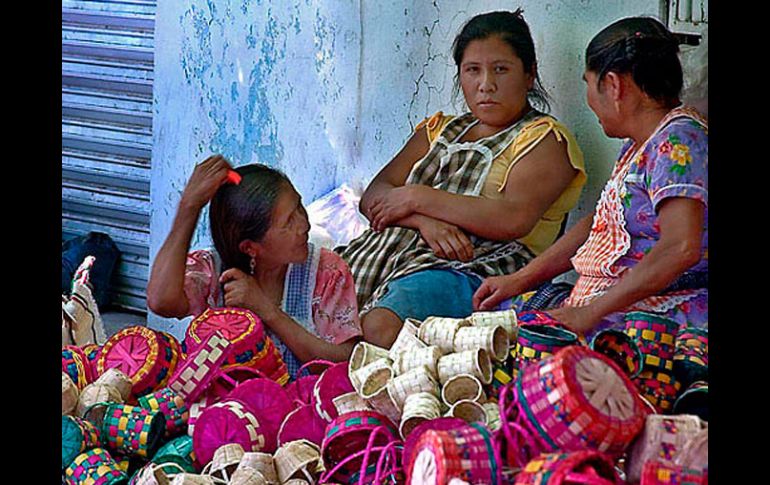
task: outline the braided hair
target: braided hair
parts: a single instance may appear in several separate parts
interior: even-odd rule
[[[633,17],[619,20],[604,29],[593,38],[586,49],[586,68],[597,75],[600,82],[609,71],[619,74],[629,73],[641,90],[653,99],[670,108],[679,104],[679,97],[683,84],[683,73],[678,55],[679,49],[677,40],[658,20],[648,17]]]

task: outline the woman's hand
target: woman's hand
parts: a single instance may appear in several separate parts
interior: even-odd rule
[[[422,237],[438,257],[451,260],[470,261],[474,255],[474,248],[472,243],[468,236],[458,227],[436,219],[431,218],[427,218],[419,223],[419,229]]]
[[[181,198],[182,203],[199,209],[206,205],[213,197],[216,192],[226,179],[231,166],[222,155],[214,155],[197,164],[185,188]]]
[[[232,268],[223,272],[218,282],[223,285],[224,301],[225,305],[249,309],[254,312],[267,322],[272,321],[274,316],[279,310],[278,306],[268,297],[253,277],[236,268]]]
[[[397,221],[415,213],[415,209],[421,189],[426,187],[412,184],[400,187],[396,187],[376,196],[372,201],[369,216],[371,223],[371,227],[374,231],[379,232],[390,226]]]
[[[473,306],[475,311],[485,311],[494,309],[503,301],[515,297],[527,290],[515,273],[509,275],[495,276],[487,278],[483,281],[481,286],[477,289],[473,296]]]
[[[595,317],[590,306],[578,307],[564,306],[559,308],[551,309],[546,311],[551,317],[563,324],[573,331],[583,335],[594,328],[599,323],[600,319]]]

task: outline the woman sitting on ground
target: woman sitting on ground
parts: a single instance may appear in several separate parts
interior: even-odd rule
[[[347,266],[337,254],[308,242],[309,222],[299,195],[283,173],[258,163],[235,168],[242,179],[238,185],[226,183],[229,164],[222,156],[211,156],[196,167],[183,193],[171,231],[155,258],[148,287],[148,307],[163,317],[181,317],[200,314],[207,307],[233,306],[251,310],[261,318],[293,377],[303,362],[319,358],[334,361],[347,360],[361,331],[352,277]],[[192,236],[202,209],[210,201],[210,226],[215,250],[199,250],[188,253]]]
[[[587,47],[585,76],[588,105],[597,116],[607,136],[627,139],[594,211],[574,225],[561,239],[522,270],[512,274],[487,279],[473,298],[477,309],[491,309],[504,300],[536,288],[556,276],[574,268],[579,278],[562,306],[547,313],[574,330],[589,336],[605,328],[622,327],[624,315],[631,311],[652,312],[676,321],[682,326],[708,327],[708,141],[707,122],[695,111],[681,105],[679,99],[683,76],[678,55],[678,42],[659,21],[649,18],[627,18],[614,23],[596,35]],[[548,292],[550,285],[546,283],[537,293]]]
[[[486,276],[506,274],[520,269],[555,240],[568,211],[574,208],[586,179],[581,153],[571,133],[554,118],[533,108],[532,104],[548,107],[539,78],[533,40],[520,11],[488,13],[471,18],[454,41],[453,55],[457,68],[457,77],[469,112],[453,118],[439,113],[419,125],[404,147],[379,173],[365,190],[359,207],[369,220],[372,227],[340,252],[354,275],[365,340],[389,348],[407,317],[422,320],[428,316],[467,317],[472,311],[472,295]]]

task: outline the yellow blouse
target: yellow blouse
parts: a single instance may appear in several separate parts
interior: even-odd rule
[[[570,210],[576,206],[587,178],[584,165],[583,155],[573,135],[566,127],[551,116],[543,116],[522,127],[519,135],[511,145],[493,160],[493,165],[484,183],[480,196],[492,199],[500,199],[504,197],[504,191],[508,176],[515,163],[528,153],[552,131],[559,142],[566,139],[569,162],[579,173],[561,195],[546,211],[529,234],[519,240],[537,255],[541,253],[556,240],[562,223]],[[429,143],[433,143],[447,124],[455,117],[439,112],[416,125],[415,132],[425,125]]]

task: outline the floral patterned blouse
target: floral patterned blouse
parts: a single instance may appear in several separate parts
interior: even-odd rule
[[[359,318],[353,279],[347,264],[334,252],[321,248],[311,304],[312,310],[312,317],[316,335],[326,341],[335,344],[339,344],[362,334]],[[218,265],[212,250],[205,249],[192,251],[187,255],[184,291],[189,303],[189,311],[191,315],[198,315],[210,306],[222,306],[221,288],[218,282],[219,274]]]

